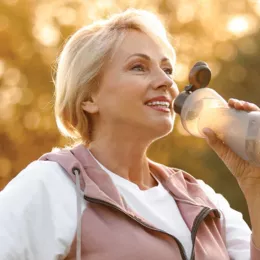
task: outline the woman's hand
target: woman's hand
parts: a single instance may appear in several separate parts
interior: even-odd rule
[[[259,215],[260,203],[260,167],[257,167],[244,160],[233,152],[231,149],[220,140],[217,137],[214,132],[209,129],[204,129],[204,132],[207,137],[207,141],[210,147],[213,149],[235,177],[236,178],[241,189],[244,194],[248,207],[249,214],[252,227],[252,241],[255,246],[260,250],[260,219]],[[230,99],[228,103],[230,107],[238,110],[251,111],[260,111],[260,108],[254,104],[247,102],[234,99]]]
[[[260,199],[260,167],[257,167],[244,160],[236,154],[226,145],[219,139],[217,137],[214,132],[209,129],[204,129],[204,132],[207,137],[207,141],[209,145],[217,154],[231,172],[236,178],[245,196],[259,196]],[[234,99],[229,99],[228,103],[230,107],[238,110],[251,111],[260,111],[260,109],[257,105],[247,102]]]

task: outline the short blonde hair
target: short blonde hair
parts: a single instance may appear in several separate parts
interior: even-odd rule
[[[166,30],[156,15],[148,11],[132,9],[129,9],[121,13],[115,14],[106,20],[101,20],[80,29],[69,38],[64,47],[58,60],[55,82],[55,115],[58,128],[63,135],[73,139],[74,141],[86,144],[90,143],[90,132],[91,128],[88,114],[82,108],[82,102],[89,100],[92,93],[98,90],[99,84],[99,80],[102,75],[102,69],[106,61],[111,58],[116,49],[121,44],[128,30],[137,30],[145,33],[151,37],[160,44],[167,50],[170,60],[175,64],[175,52],[168,40]]]

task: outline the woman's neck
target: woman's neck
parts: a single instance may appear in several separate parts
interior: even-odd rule
[[[146,154],[147,146],[143,145],[143,147],[140,142],[132,142],[124,140],[121,145],[118,139],[114,142],[103,139],[98,139],[100,140],[91,142],[88,148],[95,158],[105,167],[114,173],[138,185],[140,189],[144,190],[156,186],[158,183],[153,177],[150,172],[148,160]]]

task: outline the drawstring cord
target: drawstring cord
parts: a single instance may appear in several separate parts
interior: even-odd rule
[[[80,176],[79,178],[80,171],[78,168],[74,168],[73,171],[76,177],[76,187],[77,205],[77,229],[76,246],[76,260],[81,260],[81,197],[80,192],[81,194],[80,183]]]

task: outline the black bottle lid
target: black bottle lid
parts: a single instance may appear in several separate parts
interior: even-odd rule
[[[186,99],[190,94],[189,92],[184,91],[182,92],[175,98],[174,105],[174,109],[175,113],[180,114],[181,114],[181,111],[184,103]]]
[[[202,61],[198,61],[192,68],[189,74],[189,80],[190,84],[187,86],[185,88],[175,99],[174,104],[174,110],[177,114],[181,114],[181,111],[185,101],[188,96],[194,91],[201,88],[207,87],[211,79],[211,71],[207,64],[208,63],[206,63]]]

